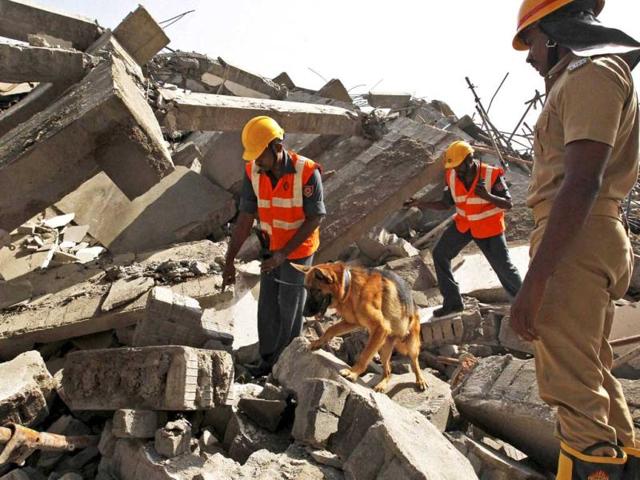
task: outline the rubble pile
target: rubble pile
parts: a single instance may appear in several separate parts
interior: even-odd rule
[[[469,247],[454,263],[466,303],[463,313],[435,320],[432,309],[442,303],[430,249],[451,220],[452,211],[435,214],[401,207],[411,195],[439,199],[443,186],[442,152],[457,138],[483,145],[482,161],[500,164],[486,134],[467,117],[458,118],[445,103],[387,91],[352,97],[337,78],[316,91],[297,86],[285,72],[272,80],[203,54],[164,50],[170,38],[142,6],[110,31],[86,19],[43,9],[17,0],[0,1],[0,35],[22,43],[0,44],[0,83],[0,117],[0,248],[0,316],[0,479],[318,479],[435,478],[453,480],[548,479],[559,447],[553,438],[553,412],[537,397],[531,348],[509,329],[509,301],[480,253]],[[332,340],[324,350],[310,351],[308,342],[319,338],[336,319],[334,312],[306,321],[303,334],[288,346],[268,377],[253,378],[249,367],[258,360],[256,316],[260,274],[257,237],[243,247],[236,285],[222,289],[222,271],[230,222],[234,219],[244,171],[239,131],[247,120],[262,113],[272,115],[287,130],[286,146],[321,163],[327,212],[316,262],[340,259],[357,265],[393,271],[407,282],[420,313],[422,345],[420,361],[429,388],[418,392],[407,358],[392,357],[393,374],[385,395],[372,390],[383,370],[377,358],[356,384],[345,380],[339,370],[353,364],[367,342],[366,332],[354,332]],[[637,424],[640,419],[640,346],[627,341],[637,333],[638,306],[631,297],[616,308],[613,329],[615,364]],[[531,218],[524,206],[528,168],[516,163],[506,174],[516,206],[506,215],[514,243],[510,253],[521,272],[526,271]],[[630,294],[640,291],[640,281],[634,280]]]

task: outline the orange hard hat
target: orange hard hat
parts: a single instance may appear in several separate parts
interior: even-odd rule
[[[518,15],[517,31],[513,40],[513,47],[517,50],[524,51],[529,49],[521,39],[520,35],[525,29],[557,10],[573,2],[575,0],[523,0]],[[597,17],[603,9],[605,4],[605,0],[595,0],[594,12]]]
[[[280,125],[272,118],[267,116],[257,116],[248,121],[244,127],[242,133],[241,138],[244,150],[243,155],[243,159],[247,161],[252,161],[258,158],[273,140],[277,139],[284,140],[284,131]]]

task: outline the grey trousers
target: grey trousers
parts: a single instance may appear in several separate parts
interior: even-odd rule
[[[302,313],[306,298],[306,290],[303,286],[304,280],[304,274],[293,268],[289,259],[271,273],[261,275],[259,300],[258,301],[258,320],[259,352],[265,364],[274,365],[281,353],[293,339],[301,334],[303,322],[303,317]],[[291,261],[294,263],[310,266],[313,260],[313,256]],[[295,286],[278,283],[276,279],[295,285]]]
[[[472,241],[476,243],[497,275],[500,282],[507,292],[512,298],[516,296],[522,284],[521,278],[516,268],[511,261],[504,234],[484,239],[474,239],[469,231],[462,233],[458,231],[454,222],[444,233],[436,245],[432,253],[438,281],[439,287],[444,299],[444,306],[455,306],[463,304],[458,285],[454,278],[451,266],[451,260],[458,255],[465,246]]]

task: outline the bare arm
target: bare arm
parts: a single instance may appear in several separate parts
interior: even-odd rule
[[[234,261],[237,254],[244,243],[251,233],[251,229],[255,218],[255,214],[240,212],[240,213],[233,229],[226,255],[225,261],[225,265],[223,273],[223,286],[235,283],[235,270]]]

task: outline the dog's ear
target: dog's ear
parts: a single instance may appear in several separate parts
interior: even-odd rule
[[[309,272],[310,271],[312,267],[294,263],[290,263],[291,266],[297,270],[305,274]]]
[[[322,281],[328,284],[330,284],[334,283],[333,279],[330,275],[326,273],[320,268],[316,268],[314,272],[315,276],[318,280]]]

